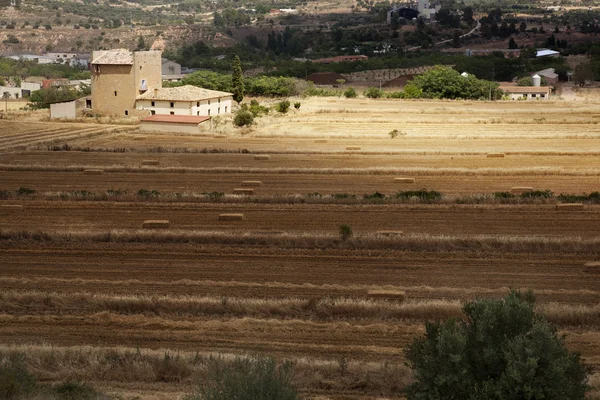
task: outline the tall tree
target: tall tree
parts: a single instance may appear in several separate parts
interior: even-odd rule
[[[457,48],[461,46],[461,32],[458,30],[454,30],[453,33],[453,37],[452,44],[453,42],[453,47]]]
[[[478,300],[464,304],[463,311],[466,317],[462,320],[451,319],[444,322],[427,323],[425,336],[417,339],[404,350],[406,357],[415,374],[415,383],[409,387],[408,400],[460,399],[471,400],[490,400],[494,399],[517,400],[527,399],[564,400],[584,400],[588,388],[587,381],[592,369],[584,366],[579,354],[571,352],[565,347],[564,339],[543,316],[536,314],[534,307],[535,301],[531,292],[524,294],[512,291],[504,300]]]
[[[233,85],[233,99],[239,104],[243,100],[244,96],[245,89],[244,84],[242,69],[240,58],[236,55],[233,64],[232,87]]]

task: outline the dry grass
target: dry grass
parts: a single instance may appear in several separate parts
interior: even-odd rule
[[[270,160],[270,156],[268,155],[255,155],[254,158],[254,160],[262,161],[266,160]]]
[[[262,186],[262,182],[260,181],[243,181],[241,184],[242,187],[258,187]]]
[[[141,163],[142,166],[158,166],[160,164],[159,160],[143,160]]]
[[[219,221],[239,221],[244,220],[244,214],[238,213],[227,213],[223,214],[220,214],[218,218]]]
[[[510,193],[519,195],[524,193],[533,192],[534,188],[532,187],[527,187],[521,186],[523,187],[512,187],[510,191]]]
[[[345,150],[350,151],[360,151],[361,149],[361,147],[359,146],[347,146],[345,149]]]
[[[238,234],[229,232],[164,230],[160,231],[126,230],[98,231],[71,231],[59,232],[0,230],[0,240],[22,240],[82,243],[88,242],[147,243],[199,243],[228,245],[269,246],[284,248],[305,248],[390,249],[412,251],[427,251],[446,252],[453,251],[476,252],[547,253],[581,253],[596,254],[600,253],[600,237],[589,238],[573,237],[545,237],[512,235],[508,236],[498,235],[462,235],[458,236],[446,235],[410,234],[400,236],[386,237],[375,233],[361,235],[345,240],[340,239],[337,234],[294,234],[272,235],[258,232]],[[220,214],[219,221],[238,221],[244,218],[243,214]]]
[[[415,178],[396,178],[395,177],[394,182],[398,183],[409,184],[414,184],[415,182]]]
[[[560,203],[556,205],[556,209],[560,211],[564,211],[583,210],[585,206],[581,203]]]
[[[487,158],[505,158],[505,153],[487,153]]]
[[[248,188],[236,188],[232,190],[234,194],[243,195],[253,195],[254,193],[254,189]]]
[[[87,169],[83,171],[84,175],[102,175],[104,171],[100,169]]]

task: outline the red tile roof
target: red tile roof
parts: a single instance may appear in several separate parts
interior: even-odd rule
[[[211,117],[207,116],[200,116],[178,115],[161,115],[157,114],[146,117],[141,120],[143,122],[154,122],[169,123],[198,124],[210,120]]]

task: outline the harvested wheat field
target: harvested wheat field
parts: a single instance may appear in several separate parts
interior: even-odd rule
[[[412,374],[404,364],[403,348],[424,331],[425,321],[461,316],[461,304],[476,298],[500,298],[512,288],[534,290],[538,309],[565,334],[568,348],[581,352],[587,363],[600,369],[600,193],[600,127],[596,104],[584,102],[507,103],[333,99],[302,99],[301,111],[259,118],[252,130],[241,133],[228,126],[207,136],[139,134],[136,126],[0,120],[0,353],[26,352],[31,369],[45,381],[79,378],[119,398],[174,399],[189,392],[192,378],[209,356],[264,353],[295,362],[295,383],[307,399],[399,399]],[[590,398],[600,398],[600,374],[592,376]],[[353,235],[341,237],[341,224],[350,225]]]

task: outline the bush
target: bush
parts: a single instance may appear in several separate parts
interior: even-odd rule
[[[14,355],[0,360],[0,399],[4,399],[8,400],[15,399],[22,399],[26,398],[37,390],[37,379],[26,369],[24,362],[24,357],[20,355]]]
[[[52,391],[54,394],[53,398],[57,400],[97,400],[100,398],[98,393],[93,388],[86,384],[82,383],[68,381],[52,387]]]
[[[303,96],[310,97],[335,97],[340,95],[340,91],[336,90],[327,90],[329,89],[311,87],[310,88],[306,90],[303,92]]]
[[[424,201],[439,201],[442,197],[442,193],[435,191],[428,191],[424,189],[413,191],[401,191],[396,194],[396,198],[400,199],[404,199],[417,198]]]
[[[393,139],[397,137],[399,133],[400,132],[396,129],[393,130],[389,132],[389,136]]]
[[[383,90],[373,87],[372,87],[365,90],[364,95],[369,98],[380,98],[384,97],[385,94]]]
[[[520,194],[521,198],[543,198],[547,199],[553,197],[553,193],[549,190],[542,191],[540,190],[534,190],[536,191],[527,192]]]
[[[294,104],[294,108],[297,110],[299,110],[301,106],[301,103],[299,102],[295,102]]]
[[[478,300],[466,303],[463,308],[465,318],[461,320],[451,319],[443,322],[427,323],[425,336],[418,338],[404,349],[407,363],[414,371],[415,381],[407,390],[409,400],[446,399],[509,399],[584,400],[591,368],[583,365],[580,355],[568,351],[564,344],[564,337],[558,335],[556,328],[534,311],[535,300],[531,292],[524,294],[513,291],[502,300]]]
[[[237,112],[235,116],[233,121],[234,125],[240,127],[244,126],[248,126],[252,124],[254,119],[254,116],[252,112],[242,109]]]
[[[288,100],[284,100],[276,104],[276,110],[281,113],[287,113],[289,109],[290,105],[290,101]]]
[[[353,231],[350,225],[344,224],[340,226],[339,231],[340,238],[345,241],[353,236]]]
[[[140,197],[147,198],[154,197],[158,197],[160,196],[160,192],[156,190],[152,190],[140,189],[137,193],[138,196]]]
[[[383,194],[379,192],[373,192],[375,193],[368,194],[364,194],[363,197],[364,199],[369,200],[382,200],[386,198],[387,197]]]
[[[19,187],[16,191],[17,194],[20,195],[30,195],[36,193],[36,190],[25,187]]]
[[[355,98],[357,97],[357,93],[355,89],[352,87],[350,87],[346,89],[343,94],[345,98]]]
[[[255,118],[260,116],[263,115],[267,115],[269,112],[269,108],[264,106],[261,106],[257,100],[251,100],[250,104],[250,108],[245,105],[247,110],[250,111]]]
[[[404,99],[405,97],[405,96],[404,92],[400,91],[394,91],[396,92],[391,92],[386,94],[386,97],[389,98],[400,99]]]
[[[197,387],[186,400],[299,400],[297,390],[292,386],[293,370],[292,364],[288,362],[278,365],[274,359],[260,356],[245,358],[239,357],[229,362],[217,357],[209,361],[207,377],[200,382]]]

